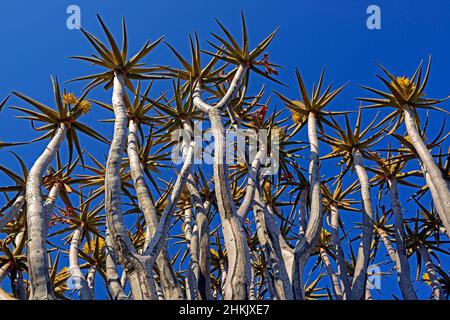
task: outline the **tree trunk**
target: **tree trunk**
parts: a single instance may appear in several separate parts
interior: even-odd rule
[[[23,193],[24,192],[21,192],[14,202],[11,207],[0,219],[0,230],[4,228],[10,221],[16,217],[22,208],[25,202],[25,197]]]
[[[215,191],[219,214],[221,219],[225,246],[227,251],[228,265],[227,277],[224,287],[224,300],[244,300],[248,299],[249,293],[250,275],[249,262],[250,264],[249,252],[241,223],[236,213],[228,179],[228,170],[226,160],[226,141],[225,134],[219,109],[214,108],[209,111],[209,116],[214,137],[214,175]]]
[[[199,268],[197,277],[198,283],[197,285],[198,289],[198,299],[204,300],[208,300],[211,298],[210,287],[210,245],[209,222],[207,214],[206,204],[202,201],[201,196],[195,183],[194,175],[190,172],[186,185],[190,193],[193,204],[193,209],[196,214],[195,223],[198,235],[197,239],[198,255],[198,260]]]
[[[186,295],[188,300],[197,300],[198,284],[198,268],[199,270],[198,261],[198,249],[197,245],[198,235],[197,230],[194,231],[192,224],[192,213],[191,208],[185,208],[183,218],[184,218],[183,225],[183,229],[188,250],[190,256],[189,265],[187,272],[186,280]]]
[[[56,203],[57,198],[59,194],[60,189],[60,185],[56,182],[51,188],[46,200],[45,199],[44,205],[44,209],[47,222],[47,232],[49,228],[50,230],[51,219],[53,214],[53,210]]]
[[[263,249],[266,260],[273,274],[273,278],[267,278],[268,282],[272,283],[273,294],[271,295],[277,300],[294,300],[294,293],[292,280],[293,278],[292,268],[293,264],[293,254],[292,250],[281,235],[280,231],[272,212],[269,211],[269,207],[262,199],[259,185],[255,191],[254,211],[258,241]]]
[[[105,183],[105,206],[107,221],[107,226],[110,232],[111,242],[117,255],[119,262],[124,268],[128,277],[134,299],[139,300],[148,300],[157,298],[152,276],[148,271],[144,259],[138,255],[129,237],[127,229],[123,221],[121,210],[121,198],[122,194],[121,185],[121,171],[122,157],[125,147],[127,118],[124,97],[124,88],[122,75],[115,73],[112,102],[115,118],[113,139],[111,143],[106,166]]]
[[[350,297],[351,289],[351,282],[348,273],[346,261],[344,252],[339,234],[339,217],[338,208],[332,205],[330,209],[331,209],[331,234],[336,256],[337,272],[339,278],[341,282],[342,292],[342,296],[345,301]]]
[[[398,261],[397,253],[393,246],[392,247],[392,243],[386,231],[380,228],[377,228],[377,232],[383,242],[389,256],[393,262],[397,265]]]
[[[417,127],[412,108],[409,106],[405,106],[404,111],[405,123],[408,135],[411,143],[414,147],[427,173],[429,174],[431,183],[438,192],[432,193],[434,202],[440,203],[441,206],[444,211],[444,216],[441,216],[441,220],[448,225],[446,225],[447,232],[449,232],[450,214],[450,191],[447,183],[442,173],[442,172],[436,164],[430,152],[424,143]],[[431,190],[432,186],[429,185]]]
[[[295,259],[294,266],[295,270],[294,275],[294,299],[304,299],[303,276],[304,267],[308,260],[312,252],[315,248],[320,237],[323,221],[323,217],[320,174],[319,167],[319,152],[317,134],[317,118],[311,111],[308,116],[308,135],[310,147],[309,173],[310,195],[311,206],[309,219],[305,235],[299,242],[295,249]]]
[[[426,271],[429,277],[430,283],[430,285],[433,291],[433,295],[435,300],[440,300],[444,299],[444,295],[442,293],[441,285],[439,281],[437,276],[437,272],[432,261],[429,253],[426,247],[421,244],[420,244],[418,248],[419,251],[423,259],[425,265]]]
[[[92,300],[92,294],[85,277],[80,268],[78,262],[78,257],[79,247],[81,243],[81,239],[82,231],[81,227],[77,227],[74,231],[72,237],[70,246],[69,259],[69,268],[71,275],[72,281],[76,288],[79,292],[79,296],[80,300]]]
[[[395,224],[395,239],[396,243],[398,260],[397,263],[397,274],[400,288],[404,299],[411,300],[417,300],[417,296],[414,289],[410,276],[410,268],[406,251],[404,229],[403,214],[398,195],[398,185],[396,179],[389,179],[389,191],[391,206],[393,212]]]
[[[144,217],[147,229],[147,234],[143,252],[146,249],[151,239],[156,232],[158,224],[158,218],[156,209],[154,206],[148,186],[145,179],[138,151],[137,138],[138,124],[135,119],[129,119],[129,127],[127,149],[130,165],[131,176],[134,183],[139,205]],[[162,289],[167,300],[183,300],[183,295],[165,247],[164,247],[158,256],[156,263],[160,278]]]
[[[336,299],[341,301],[343,297],[339,280],[332,267],[331,262],[325,249],[321,248],[320,249],[320,256],[321,260],[327,271],[328,275],[331,279],[332,284]]]
[[[46,244],[47,232],[47,219],[42,196],[42,178],[47,168],[55,156],[61,144],[65,137],[67,129],[66,124],[61,123],[44,151],[34,164],[29,173],[27,180],[26,192],[27,212],[28,240],[27,249],[28,267],[28,271],[30,278],[30,283],[31,287],[30,298],[34,300],[41,300],[54,299],[51,283],[48,271],[48,260]]]
[[[127,300],[128,298],[124,291],[123,287],[121,284],[119,276],[117,272],[116,257],[111,242],[109,232],[107,229],[105,239],[106,249],[105,247],[106,253],[105,261],[106,267],[106,275],[108,283],[108,287],[111,295],[114,300]]]
[[[360,183],[361,191],[361,195],[363,203],[362,212],[363,216],[362,221],[362,239],[359,246],[357,259],[355,267],[351,292],[351,300],[359,300],[364,299],[367,276],[367,272],[370,256],[373,225],[373,212],[369,181],[363,162],[363,157],[360,151],[355,148],[352,153],[353,156],[354,166],[356,172]]]

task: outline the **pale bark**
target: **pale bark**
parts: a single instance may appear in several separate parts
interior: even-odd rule
[[[273,275],[273,279],[268,278],[267,281],[272,284],[273,294],[274,299],[279,300],[291,300],[294,298],[292,284],[292,279],[293,251],[285,241],[280,232],[272,213],[268,210],[268,206],[262,199],[260,191],[258,186],[255,191],[254,211],[256,226],[257,237],[264,251],[267,263],[272,271]]]
[[[105,243],[106,255],[105,261],[106,267],[106,274],[108,285],[109,290],[111,295],[114,300],[124,300],[128,299],[127,295],[126,295],[122,286],[120,280],[117,270],[116,261],[116,257],[111,242],[110,238],[109,231],[106,231]]]
[[[79,247],[81,243],[81,239],[82,231],[81,227],[77,227],[73,232],[70,246],[69,259],[69,270],[71,275],[72,281],[76,288],[79,292],[79,296],[80,300],[92,300],[92,296],[91,291],[85,277],[80,268],[78,261]]]
[[[19,195],[14,202],[11,207],[0,219],[0,231],[12,220],[16,217],[22,208],[25,202],[25,197],[23,193],[20,193]]]
[[[423,259],[426,271],[429,277],[430,283],[430,288],[431,286],[433,292],[433,296],[435,300],[439,300],[444,299],[444,294],[443,296],[441,285],[439,281],[437,276],[437,272],[433,263],[430,255],[427,248],[421,244],[420,244],[418,248],[419,251]]]
[[[398,258],[397,253],[393,246],[391,241],[386,231],[378,227],[376,231],[383,242],[388,254],[391,259],[396,265],[397,267],[398,262]]]
[[[228,265],[227,278],[224,287],[224,298],[227,300],[243,300],[248,299],[250,274],[249,265],[250,261],[248,248],[240,220],[237,216],[236,211],[230,189],[228,178],[228,170],[226,162],[226,143],[225,134],[219,109],[214,108],[208,112],[214,137],[214,175],[215,191],[219,214],[221,219],[225,246],[228,254]]]
[[[261,167],[261,162],[266,153],[266,146],[261,145],[253,160],[248,174],[249,175],[247,184],[246,188],[246,192],[242,203],[237,210],[237,214],[243,223],[246,219],[250,209],[253,204],[255,189],[259,180],[260,169]]]
[[[177,176],[177,179],[172,187],[172,191],[167,199],[167,204],[162,214],[156,231],[148,247],[145,251],[144,254],[149,260],[148,266],[153,267],[160,252],[165,245],[168,232],[180,196],[185,188],[188,177],[191,172],[194,161],[194,155],[196,147],[196,142],[193,135],[192,126],[191,122],[184,118],[182,122],[184,130],[190,133],[190,142],[185,141],[183,144],[182,150],[184,161],[182,166]]]
[[[429,150],[424,143],[417,127],[417,124],[411,106],[405,106],[404,109],[405,124],[410,141],[414,147],[420,159],[427,174],[429,174],[431,182],[430,184],[434,186],[437,192],[432,192],[433,201],[439,203],[443,210],[443,215],[439,218],[446,224],[445,226],[448,232],[450,220],[450,190],[442,172],[436,164]],[[438,213],[442,214],[438,209]]]
[[[404,299],[411,300],[417,300],[417,296],[414,289],[410,276],[410,268],[406,251],[405,236],[404,231],[403,214],[398,195],[398,185],[396,179],[389,179],[389,191],[391,206],[393,212],[395,224],[395,238],[398,260],[396,266],[399,285]]]
[[[333,290],[337,301],[338,300],[342,300],[343,296],[338,276],[336,274],[333,269],[331,262],[325,249],[321,248],[320,249],[320,256],[321,260],[327,271],[328,276],[331,278],[332,286],[333,284]]]
[[[256,296],[255,279],[255,274],[254,269],[252,265],[252,264],[250,265],[251,273],[250,285],[249,292],[249,300],[256,300]]]
[[[244,300],[248,298],[250,281],[249,256],[249,252],[245,237],[235,208],[228,181],[228,171],[226,163],[225,138],[225,134],[220,113],[224,107],[229,107],[229,102],[239,88],[240,83],[246,72],[248,67],[240,65],[237,69],[226,93],[216,105],[212,106],[204,102],[201,98],[202,83],[197,82],[193,95],[193,102],[196,107],[209,115],[215,143],[214,162],[214,175],[215,191],[219,214],[221,219],[224,238],[224,242],[228,255],[228,265],[227,278],[223,290],[225,299],[230,300]]]
[[[113,138],[111,143],[106,166],[105,183],[105,206],[107,221],[107,226],[110,232],[111,242],[117,255],[119,263],[123,266],[127,274],[134,299],[141,300],[155,299],[157,298],[152,276],[147,267],[144,259],[137,252],[132,243],[122,217],[121,208],[122,201],[121,200],[122,193],[121,186],[121,168],[123,152],[125,148],[127,119],[124,98],[124,87],[122,75],[115,73],[112,102],[115,117]]]
[[[194,232],[192,225],[192,213],[191,208],[185,208],[183,217],[184,219],[183,225],[183,229],[188,250],[190,256],[189,265],[187,269],[186,284],[186,295],[188,300],[197,300],[198,284],[198,257],[197,242],[198,238],[196,234],[197,231]]]
[[[27,248],[28,266],[31,287],[30,296],[31,299],[40,300],[52,299],[54,298],[48,271],[48,261],[46,244],[47,232],[47,219],[42,196],[42,178],[47,168],[55,156],[61,144],[65,137],[67,129],[66,124],[61,123],[44,151],[34,164],[29,173],[27,180],[26,192],[27,212],[28,240]]]
[[[143,214],[147,229],[145,242],[143,251],[145,251],[153,236],[156,232],[158,224],[158,218],[156,209],[152,200],[150,192],[145,179],[138,151],[137,139],[138,124],[135,119],[129,119],[129,130],[128,134],[127,151],[129,159],[131,175],[135,188],[139,206]],[[183,295],[165,247],[158,256],[156,263],[160,278],[162,289],[167,300],[179,300],[183,299]]]
[[[47,222],[47,232],[50,227],[51,219],[53,214],[53,210],[56,203],[56,201],[60,191],[60,185],[56,182],[51,188],[49,193],[44,203],[44,209]]]
[[[331,211],[331,234],[336,256],[337,272],[338,278],[340,279],[342,291],[342,298],[345,300],[350,297],[351,289],[351,282],[348,274],[347,265],[344,252],[339,234],[339,217],[338,208],[332,205],[330,209]]]
[[[190,172],[186,185],[190,193],[193,205],[193,209],[196,214],[195,225],[197,228],[198,235],[197,239],[198,243],[197,245],[198,249],[198,260],[199,268],[197,277],[198,283],[197,285],[198,289],[198,298],[202,300],[208,300],[211,298],[210,287],[210,245],[209,222],[207,214],[207,204],[203,202],[201,196],[195,183],[194,175]]]
[[[302,238],[306,232],[308,220],[307,219],[307,205],[308,193],[307,188],[304,188],[301,192],[299,202],[299,238]]]
[[[424,164],[421,164],[422,170],[423,173],[428,187],[431,193],[434,205],[437,213],[444,227],[445,232],[442,233],[446,234],[449,238],[450,236],[450,225],[445,214],[445,211],[440,200],[438,192],[431,179],[430,175],[425,169],[423,165]],[[436,199],[438,200],[433,200]]]
[[[317,133],[317,118],[311,111],[308,116],[308,136],[310,147],[309,172],[310,196],[311,207],[310,208],[310,215],[304,237],[299,241],[295,248],[294,277],[294,299],[304,299],[303,276],[304,268],[320,237],[323,221],[323,216],[321,190],[319,155],[319,151]]]
[[[352,153],[353,156],[354,166],[356,172],[360,183],[362,200],[363,204],[362,211],[363,216],[362,219],[362,239],[359,246],[356,264],[354,273],[350,298],[353,300],[360,300],[364,298],[367,276],[367,272],[370,256],[371,245],[373,226],[373,212],[369,181],[363,162],[363,157],[360,151],[355,148]]]
[[[91,296],[95,298],[95,277],[97,272],[97,268],[94,266],[92,266],[88,271],[86,278],[87,283],[91,293]]]

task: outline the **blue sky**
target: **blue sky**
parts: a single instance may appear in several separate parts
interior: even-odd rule
[[[290,87],[284,88],[268,83],[268,92],[275,88],[290,97],[298,97],[293,71],[295,66],[299,68],[308,86],[317,79],[323,66],[327,64],[327,80],[339,85],[351,80],[347,88],[338,96],[333,105],[333,110],[354,110],[359,103],[353,98],[367,94],[357,86],[361,84],[382,88],[375,74],[380,72],[373,61],[377,61],[399,75],[411,74],[421,59],[426,59],[429,53],[433,53],[433,63],[427,95],[440,98],[450,94],[448,77],[450,73],[449,52],[450,13],[448,0],[424,1],[405,0],[377,1],[350,0],[336,1],[236,1],[110,1],[88,0],[82,1],[46,1],[34,2],[3,1],[0,7],[0,35],[2,66],[0,74],[0,97],[4,97],[12,90],[17,90],[48,104],[53,103],[50,75],[56,75],[62,81],[94,72],[88,65],[66,58],[72,55],[88,55],[93,52],[80,32],[66,28],[66,8],[73,3],[81,8],[81,25],[95,34],[101,34],[95,15],[99,12],[115,35],[120,35],[120,17],[125,16],[129,33],[130,52],[139,49],[147,39],[154,40],[164,34],[166,40],[183,53],[188,54],[187,34],[198,31],[203,48],[209,48],[206,40],[213,40],[209,33],[219,31],[213,19],[218,18],[235,34],[240,35],[240,10],[244,10],[250,35],[251,44],[255,45],[279,25],[280,31],[268,50],[272,62],[283,65],[279,78]],[[24,141],[38,136],[27,122],[12,118],[16,111],[5,108],[0,115],[0,141]],[[366,8],[373,3],[381,8],[381,30],[369,30],[366,26]],[[149,64],[176,64],[174,58],[165,46],[159,46],[147,60]],[[105,135],[110,136],[113,130],[109,124],[98,124],[97,120],[112,116],[101,110],[94,110],[85,122],[95,124]],[[43,143],[18,149],[30,166],[38,154],[42,151]],[[437,132],[444,116],[433,112],[430,135]],[[18,167],[5,149],[0,154],[1,163],[14,168]],[[109,93],[97,89],[91,96],[97,100],[110,101]],[[91,151],[97,144],[90,139],[82,139]],[[68,84],[68,90],[78,92],[81,84]],[[26,105],[16,99],[11,99],[8,105]],[[254,92],[263,82],[255,76]],[[107,151],[103,145],[97,155],[101,156]],[[398,291],[394,285],[391,290],[398,295]],[[406,207],[413,213],[415,207]],[[421,288],[423,294],[427,294],[426,288]],[[373,114],[367,113],[369,119]]]

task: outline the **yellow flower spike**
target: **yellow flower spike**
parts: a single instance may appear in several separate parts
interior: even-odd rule
[[[396,79],[397,83],[398,81],[399,87],[398,89],[402,91],[402,93],[406,95],[407,96],[409,96],[416,88],[413,82],[407,77],[403,76],[404,77],[397,77]],[[393,81],[392,84],[393,85],[397,87],[397,86]]]
[[[80,109],[81,109],[83,114],[87,114],[91,109],[91,103],[90,103],[87,101],[82,101],[80,104]]]
[[[85,242],[82,249],[85,254],[93,254],[95,250],[96,244],[96,239],[93,239],[89,242]],[[104,239],[100,238],[98,240],[100,252],[105,246],[105,242]]]
[[[299,112],[296,111],[291,109],[292,117],[293,121],[297,124],[299,124],[303,122],[304,120],[304,115]],[[292,101],[297,108],[305,110],[305,107],[303,103],[297,100],[293,101]]]
[[[73,94],[75,93],[68,93],[63,95],[63,102],[66,104],[72,104],[72,105],[77,103],[77,97]]]

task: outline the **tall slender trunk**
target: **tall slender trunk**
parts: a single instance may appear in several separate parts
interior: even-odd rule
[[[331,205],[331,234],[336,256],[337,272],[338,278],[340,279],[342,290],[342,296],[344,300],[348,299],[350,297],[351,289],[351,282],[348,273],[346,261],[344,252],[339,234],[339,218],[338,207]]]
[[[111,295],[114,300],[124,300],[128,299],[127,295],[126,295],[122,286],[120,280],[117,270],[116,262],[116,258],[108,230],[107,229],[105,238],[106,252],[105,262],[106,268],[106,276],[108,284],[109,291]]]
[[[44,209],[47,222],[47,232],[50,227],[51,221],[51,219],[53,214],[53,210],[56,203],[56,200],[59,194],[60,189],[60,185],[56,182],[51,188],[46,200],[45,199],[44,205]]]
[[[306,187],[301,191],[301,192],[299,204],[299,238],[302,238],[306,232],[308,220],[307,219],[307,207],[308,191]]]
[[[381,239],[382,240],[385,247],[389,256],[393,262],[397,265],[398,263],[398,258],[397,253],[393,246],[391,241],[386,231],[378,227],[376,232]]]
[[[268,211],[270,207],[262,199],[259,185],[255,191],[254,212],[256,224],[257,237],[264,251],[267,263],[272,271],[273,279],[268,277],[267,281],[272,283],[273,297],[278,300],[294,300],[292,265],[293,265],[293,252],[282,236],[272,212]]]
[[[442,292],[441,285],[439,281],[437,276],[437,272],[433,263],[431,259],[431,257],[427,249],[424,245],[420,244],[418,248],[419,251],[423,259],[425,265],[426,271],[429,277],[430,283],[430,285],[433,291],[433,295],[435,300],[439,300],[444,299],[444,296]]]
[[[86,278],[87,283],[91,293],[91,295],[94,299],[95,297],[95,277],[97,272],[97,268],[96,266],[92,266],[88,271]]]
[[[243,223],[244,222],[253,203],[255,193],[255,189],[259,180],[260,171],[261,163],[265,156],[266,156],[267,148],[266,146],[261,144],[258,151],[255,156],[250,167],[248,175],[249,175],[247,184],[246,188],[246,192],[243,200],[236,213]]]
[[[110,232],[111,242],[117,255],[119,262],[124,268],[128,277],[134,299],[139,300],[148,300],[157,298],[152,275],[148,272],[146,263],[142,257],[138,255],[132,243],[122,217],[121,208],[121,198],[122,194],[121,185],[121,168],[123,152],[125,148],[127,119],[124,98],[124,87],[122,75],[115,73],[112,102],[115,118],[113,139],[111,143],[106,166],[105,183],[105,206],[107,221],[107,226]]]
[[[189,265],[187,272],[186,281],[186,295],[188,300],[197,300],[198,284],[198,252],[197,241],[198,235],[197,231],[192,226],[192,213],[191,208],[185,208],[183,216],[183,229],[188,250],[190,256]]]
[[[369,181],[363,162],[363,157],[361,153],[358,149],[354,149],[352,153],[353,156],[354,166],[356,172],[360,183],[362,200],[363,204],[362,211],[363,216],[362,219],[362,239],[359,246],[357,259],[355,267],[351,292],[351,300],[360,300],[364,298],[367,276],[367,272],[370,256],[373,225],[373,212]]]
[[[411,300],[417,300],[417,296],[414,289],[410,276],[410,268],[406,251],[403,217],[402,209],[400,203],[398,193],[398,186],[397,181],[392,177],[389,181],[389,191],[391,206],[393,212],[395,224],[395,239],[398,259],[397,264],[397,274],[400,288],[404,299]]]
[[[209,111],[209,116],[214,137],[214,175],[215,191],[219,214],[221,219],[225,246],[227,251],[228,265],[227,277],[224,287],[224,298],[227,300],[246,300],[249,295],[249,286],[250,274],[249,265],[250,261],[249,256],[249,251],[240,220],[237,215],[228,180],[228,170],[226,160],[226,141],[224,129],[219,109],[213,108]]]
[[[157,212],[152,200],[148,186],[145,180],[144,173],[142,168],[138,151],[137,140],[138,122],[134,119],[130,119],[128,128],[129,128],[128,136],[127,151],[129,159],[131,175],[137,195],[139,206],[143,214],[146,223],[147,231],[146,239],[143,251],[145,250],[153,236],[156,232],[158,224],[158,219]],[[160,278],[162,289],[167,300],[179,300],[183,299],[183,295],[165,247],[164,247],[158,256],[156,263]]]
[[[430,177],[431,183],[437,191],[432,194],[434,202],[440,203],[440,205],[444,211],[441,219],[446,225],[447,232],[449,232],[450,214],[450,191],[447,183],[442,173],[442,172],[436,164],[430,152],[424,143],[418,130],[412,108],[409,106],[405,106],[404,111],[405,123],[408,135],[411,143],[414,147],[426,171]],[[429,185],[431,190],[430,182],[426,181]]]
[[[423,174],[424,177],[431,193],[434,205],[439,218],[440,218],[444,227],[445,232],[442,233],[446,234],[449,238],[450,236],[450,225],[448,220],[445,214],[445,211],[441,201],[440,200],[438,192],[432,181],[429,173],[425,170],[424,166],[420,160],[419,160]]]
[[[319,151],[317,133],[317,119],[315,114],[310,112],[308,116],[308,136],[310,147],[309,174],[310,194],[311,207],[310,212],[310,216],[304,237],[300,240],[295,249],[295,259],[294,266],[295,270],[294,275],[294,299],[304,299],[303,278],[303,273],[305,265],[306,264],[320,237],[323,221],[322,215],[323,215],[322,205],[319,156]]]
[[[22,208],[25,202],[25,197],[23,193],[24,192],[21,192],[14,202],[11,207],[0,219],[0,230],[6,226],[11,220],[15,218]]]
[[[81,241],[82,230],[81,227],[77,227],[74,231],[72,237],[70,246],[69,259],[69,268],[73,283],[74,283],[75,287],[79,292],[80,300],[92,300],[92,294],[85,277],[81,270],[79,266],[78,259],[79,248]]]
[[[186,185],[190,193],[193,204],[193,209],[196,214],[195,225],[198,234],[197,238],[198,256],[198,262],[199,266],[197,278],[198,282],[197,286],[198,288],[198,299],[204,300],[208,300],[211,298],[210,287],[210,245],[209,222],[207,212],[206,203],[203,202],[201,196],[195,183],[194,175],[190,172]]]
[[[26,192],[27,212],[28,240],[27,248],[28,270],[31,285],[30,298],[36,300],[41,300],[54,299],[54,297],[48,270],[48,260],[46,244],[47,234],[47,222],[42,195],[42,178],[47,168],[55,156],[66,135],[67,128],[65,123],[61,123],[44,151],[35,162],[29,173],[27,180]]]
[[[336,299],[338,300],[342,300],[343,296],[341,288],[339,281],[339,279],[334,271],[327,253],[325,249],[321,248],[320,249],[320,256],[321,260],[327,271],[328,275],[331,279],[332,284]]]

